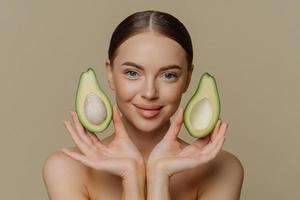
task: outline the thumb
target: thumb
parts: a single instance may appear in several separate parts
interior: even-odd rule
[[[167,132],[165,137],[169,139],[176,139],[180,131],[183,121],[183,109],[181,105],[178,110],[178,112],[175,119],[172,123],[168,131]]]

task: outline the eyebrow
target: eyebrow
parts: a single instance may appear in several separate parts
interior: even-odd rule
[[[142,66],[130,61],[126,61],[128,62],[124,62],[122,65],[132,66],[138,68],[142,70],[144,70],[145,67]],[[163,66],[160,70],[160,71],[168,69],[173,69],[173,68],[181,70],[182,68],[178,65],[174,64],[170,64],[170,65]]]

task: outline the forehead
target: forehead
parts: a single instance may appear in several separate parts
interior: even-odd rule
[[[185,51],[176,41],[169,38],[160,34],[152,32],[146,32],[135,35],[131,37],[125,41],[119,46],[117,55],[115,59],[115,64],[119,65],[127,61],[132,61],[137,63],[143,66],[163,66],[171,64],[176,64],[182,66],[186,65],[186,57]]]

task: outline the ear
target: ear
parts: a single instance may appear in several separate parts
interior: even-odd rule
[[[109,58],[106,62],[106,69],[109,85],[109,87],[113,90],[115,90],[115,86],[113,78],[113,69],[110,63]]]
[[[187,75],[187,79],[183,92],[184,94],[189,86],[191,80],[192,74],[194,68],[194,64],[193,63],[189,69],[188,70]]]

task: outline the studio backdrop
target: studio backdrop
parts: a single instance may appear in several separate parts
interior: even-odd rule
[[[16,0],[0,0],[0,89],[1,93],[0,116],[1,131],[0,150],[1,165],[0,176],[0,199],[18,200],[22,199],[33,200],[48,199],[42,176],[43,165],[48,156],[63,147],[75,146],[63,123],[63,119],[70,119],[69,111],[75,109],[75,94],[80,74],[90,66],[94,68],[100,83],[114,104],[114,93],[110,90],[105,72],[105,62],[108,56],[109,41],[114,28],[126,17],[134,12],[151,9],[168,12],[176,17],[185,24],[192,38],[194,53],[194,70],[190,87],[183,97],[181,105],[185,105],[195,90],[200,76],[206,72],[211,73],[217,80],[221,102],[221,119],[229,123],[229,127],[224,148],[235,155],[242,162],[245,173],[241,199],[246,200],[300,199],[299,180],[300,137],[299,130],[300,96],[299,92],[300,78],[300,20],[300,1],[259,0],[245,1],[238,0],[216,1],[135,1],[131,0],[121,1],[91,0],[87,1],[71,0],[26,1]],[[188,142],[194,141],[187,133],[186,129],[182,127],[180,137]],[[105,139],[113,130],[112,124],[100,137]]]

